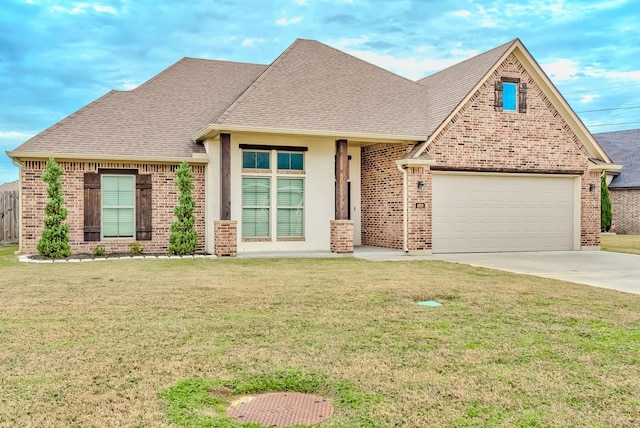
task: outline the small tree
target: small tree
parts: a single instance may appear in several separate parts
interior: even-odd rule
[[[610,230],[612,223],[612,208],[609,191],[607,186],[606,179],[606,173],[603,173],[601,177],[601,231],[606,232]]]
[[[67,210],[63,208],[64,202],[60,177],[64,172],[62,168],[57,164],[53,158],[50,158],[47,163],[42,178],[49,185],[47,192],[50,200],[45,207],[44,228],[40,239],[37,245],[38,253],[42,256],[52,258],[58,258],[67,257],[71,254],[69,242],[69,224],[64,223],[67,217]]]
[[[174,213],[178,221],[171,224],[171,233],[169,239],[169,253],[176,255],[193,255],[197,247],[197,233],[195,229],[195,219],[194,214],[195,205],[192,198],[193,180],[189,163],[183,162],[176,171],[176,184],[180,192],[179,199],[179,203],[174,209]]]

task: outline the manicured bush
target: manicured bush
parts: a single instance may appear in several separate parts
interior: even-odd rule
[[[607,232],[611,229],[612,221],[612,208],[609,191],[606,182],[606,173],[603,173],[601,177],[601,231]]]
[[[37,245],[38,252],[41,256],[51,258],[60,258],[67,257],[71,254],[69,242],[69,232],[70,228],[69,224],[64,223],[67,217],[67,210],[63,207],[64,201],[60,177],[64,172],[62,168],[57,164],[53,158],[50,158],[47,163],[42,178],[49,185],[47,191],[49,197],[49,201],[45,207],[44,228],[40,239]]]
[[[174,213],[178,221],[171,224],[171,231],[169,239],[169,253],[173,255],[193,255],[197,247],[197,233],[195,229],[195,218],[194,216],[195,204],[192,197],[192,193],[194,186],[190,165],[184,161],[176,171],[176,184],[180,192],[178,205],[174,209]]]

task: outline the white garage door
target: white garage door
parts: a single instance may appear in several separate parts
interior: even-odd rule
[[[573,250],[576,240],[576,220],[577,216],[575,193],[576,177],[563,176],[506,174],[433,173],[433,253],[475,252],[526,251]]]

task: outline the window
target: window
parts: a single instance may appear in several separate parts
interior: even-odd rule
[[[510,111],[516,111],[516,83],[503,82],[503,110]]]
[[[302,153],[297,153],[277,152],[277,170],[293,170],[300,171],[304,170],[303,160],[304,158]]]
[[[134,237],[135,227],[135,176],[121,175],[102,175],[102,234],[104,238],[113,238]]]
[[[245,169],[263,169],[267,170],[270,169],[270,152],[266,151],[243,151],[243,162],[242,167]]]
[[[494,107],[496,111],[517,111],[520,113],[525,113],[527,109],[527,83],[521,83],[519,78],[505,78],[495,82],[495,98]]]
[[[303,237],[303,207],[304,183],[303,179],[289,179],[279,178],[277,181],[277,237]]]
[[[242,236],[258,238],[261,237],[269,237],[270,221],[270,178],[254,177],[243,177],[242,182],[242,199],[243,203],[242,214]]]
[[[84,240],[88,242],[93,241],[99,241],[104,238],[134,238],[141,241],[146,240],[152,240],[152,175],[146,174],[138,174],[138,169],[102,169],[97,173],[84,173]]]

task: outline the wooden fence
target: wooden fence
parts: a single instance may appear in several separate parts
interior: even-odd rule
[[[18,242],[19,232],[19,216],[18,191],[0,191],[0,245]]]

